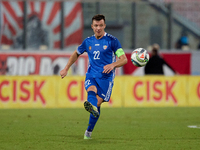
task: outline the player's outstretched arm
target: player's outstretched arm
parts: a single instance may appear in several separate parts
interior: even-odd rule
[[[64,78],[67,74],[69,69],[74,62],[78,59],[79,55],[77,52],[77,51],[76,49],[70,57],[68,62],[67,63],[67,64],[64,69],[60,71],[61,78]]]
[[[118,61],[114,62],[115,63],[109,64],[104,66],[104,70],[103,73],[109,73],[115,68],[121,67],[122,66],[126,64],[128,60],[127,59],[126,55],[124,54],[120,56]]]

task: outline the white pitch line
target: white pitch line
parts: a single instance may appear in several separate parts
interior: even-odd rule
[[[188,128],[200,128],[200,125],[189,125]]]

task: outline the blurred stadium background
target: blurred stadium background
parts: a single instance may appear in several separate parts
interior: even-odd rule
[[[111,100],[109,104],[105,104],[106,107],[163,106],[200,106],[200,49],[198,46],[200,42],[200,0],[126,0],[94,1],[90,0],[74,1],[67,0],[59,1],[54,0],[50,1],[44,1],[40,0],[32,1],[9,0],[5,1],[0,1],[0,102],[0,108],[33,108],[82,107],[82,103],[86,98],[86,94],[84,90],[84,75],[86,71],[88,59],[86,55],[81,56],[77,62],[72,66],[68,76],[63,80],[60,79],[59,74],[60,70],[65,66],[71,54],[86,37],[91,36],[93,32],[90,25],[92,16],[96,14],[104,14],[106,17],[106,32],[110,33],[118,38],[129,59],[129,63],[122,68],[116,70],[116,75],[115,84]],[[167,66],[164,67],[165,75],[161,76],[144,76],[144,68],[138,68],[133,66],[130,61],[130,57],[131,53],[135,48],[142,47],[148,50],[154,42],[160,45],[160,52],[162,56],[178,73],[176,76]],[[188,39],[188,45],[180,48],[176,48],[176,43],[182,35],[186,35]]]

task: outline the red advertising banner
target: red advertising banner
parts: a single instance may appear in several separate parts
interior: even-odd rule
[[[72,53],[59,51],[51,52],[19,52],[9,51],[7,52],[0,52],[0,75],[59,75],[60,70],[64,68],[68,61],[71,54]],[[181,75],[182,74],[190,75],[191,73],[191,53],[163,53],[162,55],[166,62],[177,72]],[[85,54],[80,56],[78,60],[73,64],[68,73],[68,75],[85,75],[86,71],[87,71],[88,61],[88,56]],[[130,59],[130,57],[131,53],[126,53],[126,55],[128,59],[128,63],[124,66],[116,69],[116,75],[120,75],[124,74],[129,75],[138,75],[135,73],[141,72],[140,75],[143,73],[144,75],[144,67],[137,67],[133,65]],[[166,70],[169,71],[171,70]],[[169,72],[164,72],[167,73]]]
[[[0,62],[1,60],[0,73],[2,75],[59,75],[60,70],[62,70],[65,66],[71,54],[69,53],[41,53],[27,53],[29,52],[23,53],[18,53],[20,52],[14,53],[4,53],[0,54]],[[87,55],[81,55],[77,62],[73,65],[69,71],[69,75],[75,75],[73,74],[79,75],[83,75],[86,73],[88,64],[88,59]]]

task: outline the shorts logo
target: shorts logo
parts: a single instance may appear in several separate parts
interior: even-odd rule
[[[89,50],[91,50],[91,48],[93,47],[89,46]]]
[[[102,93],[101,95],[105,97],[104,93],[103,95]]]
[[[86,87],[91,84],[89,79],[85,81],[85,87]]]
[[[105,51],[107,49],[107,45],[104,45],[103,48]]]

